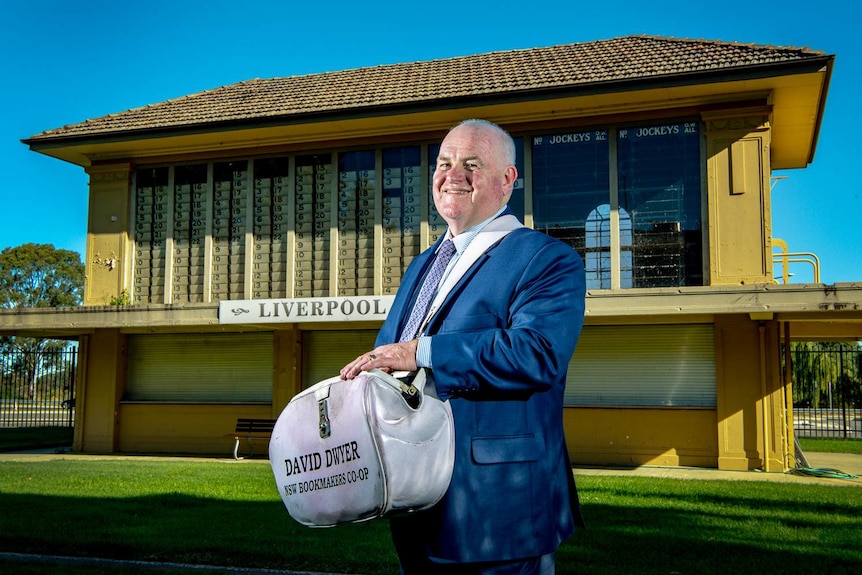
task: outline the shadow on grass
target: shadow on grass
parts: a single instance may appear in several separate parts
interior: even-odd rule
[[[0,428],[0,452],[21,451],[23,450],[72,447],[74,432],[74,427],[21,427],[19,428]]]
[[[0,494],[0,550],[8,552],[147,561],[280,569],[370,573],[397,572],[397,562],[389,541],[388,523],[376,522],[346,526],[335,529],[311,529],[300,526],[291,519],[280,503],[242,502],[190,497],[186,495],[164,495],[94,501],[84,498]]]
[[[860,500],[854,487],[807,491],[804,485],[771,498],[769,483],[750,487],[757,496],[735,496],[724,493],[712,481],[675,482],[673,488],[650,492],[647,482],[624,483],[592,477],[579,477],[588,527],[563,544],[557,555],[557,574],[635,573],[639,574],[820,573],[858,575],[862,566]],[[0,493],[0,550],[9,552],[241,567],[372,574],[397,572],[397,562],[388,537],[388,523],[380,521],[323,530],[301,527],[290,518],[279,501],[242,501],[197,497],[175,493],[136,497],[98,498]],[[61,568],[29,563],[14,573],[67,573]],[[69,572],[97,575],[115,571],[89,568]],[[842,504],[845,495],[853,497],[849,505]]]

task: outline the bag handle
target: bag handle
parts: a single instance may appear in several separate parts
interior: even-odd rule
[[[426,372],[424,368],[420,369],[416,372],[399,371],[399,372],[388,373],[377,368],[373,368],[367,372],[389,385],[394,389],[402,394],[410,406],[416,409],[421,402],[422,393],[424,389],[426,381]]]

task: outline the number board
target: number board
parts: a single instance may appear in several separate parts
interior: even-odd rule
[[[173,233],[172,282],[172,302],[204,302],[204,268],[207,225],[207,164],[200,165],[178,166],[174,173],[173,211],[172,218]]]
[[[289,177],[289,158],[270,158],[254,161],[254,169],[252,214],[252,235],[253,239],[251,273],[251,297],[257,299],[286,296],[288,284],[288,257],[289,207],[291,191],[291,185]]]
[[[383,150],[382,180],[382,294],[391,295],[396,292],[404,271],[412,260],[421,250],[420,241],[422,192],[421,179],[421,150],[418,146],[387,149]]]
[[[213,215],[211,231],[212,239],[211,289],[212,300],[237,299],[244,296],[244,274],[245,266],[247,214],[250,190],[249,182],[248,161],[219,163],[215,163],[212,201]]]
[[[167,230],[169,175],[169,168],[139,170],[136,179],[134,229],[135,250],[132,301],[136,303],[164,302],[164,295]]]
[[[337,257],[338,261],[337,296],[373,295],[374,291],[374,249],[375,199],[377,194],[376,165],[376,153],[372,150],[341,153],[338,157],[338,236]]]
[[[332,213],[331,206],[334,171],[331,161],[331,154],[300,157],[296,159],[295,178],[295,214],[294,218],[295,244],[293,255],[294,270],[293,289],[293,297],[323,297],[329,295],[330,267],[329,257],[330,251],[330,229],[332,221]]]

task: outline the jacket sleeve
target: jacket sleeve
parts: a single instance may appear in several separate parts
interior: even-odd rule
[[[492,255],[496,260],[478,272],[455,299],[431,340],[434,379],[441,398],[457,396],[478,398],[523,395],[546,390],[562,382],[584,321],[585,298],[585,281],[582,260],[577,252],[563,243],[551,239],[532,250],[519,250],[519,257],[512,257],[504,249]]]

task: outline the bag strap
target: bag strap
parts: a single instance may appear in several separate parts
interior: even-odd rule
[[[425,387],[426,379],[426,372],[424,368],[420,368],[417,372],[408,372],[404,371],[394,372],[391,374],[383,371],[378,368],[374,368],[366,372],[373,375],[396,390],[405,395],[405,399],[420,398]]]
[[[419,329],[419,333],[423,332],[428,323],[437,311],[453,288],[476,261],[489,249],[512,231],[525,227],[513,214],[506,214],[493,220],[480,231],[467,248],[459,257],[451,271],[439,289],[430,306],[427,314]]]

